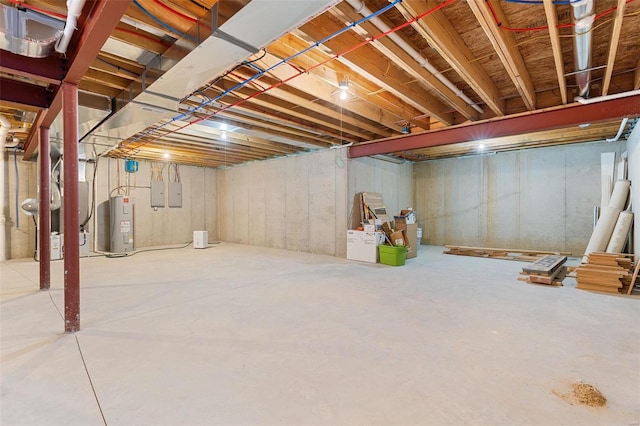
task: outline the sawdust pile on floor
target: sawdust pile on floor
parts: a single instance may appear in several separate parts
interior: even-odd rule
[[[578,402],[589,406],[596,407],[600,407],[605,405],[607,400],[601,392],[593,386],[589,384],[583,383],[578,383],[573,385],[573,392]]]

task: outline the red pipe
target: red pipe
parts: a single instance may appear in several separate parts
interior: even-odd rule
[[[49,133],[49,128],[44,127],[40,127],[39,154],[40,187],[39,212],[39,228],[38,232],[39,250],[40,290],[48,290],[50,287],[50,234],[51,225],[50,202],[50,180],[51,169]]]
[[[165,4],[159,0],[154,0],[155,4],[156,3],[165,9],[170,11],[170,12],[187,20],[193,23],[199,22],[198,21],[198,20],[179,11]]]
[[[192,125],[208,119],[221,112],[239,105],[260,95],[270,90],[277,88],[298,77],[314,69],[324,65],[361,47],[388,35],[388,34],[396,32],[449,5],[457,0],[446,0],[446,1],[399,25],[375,36],[367,38],[361,42],[342,52],[329,57],[325,60],[310,67],[304,70],[300,70],[288,78],[280,81],[276,83],[234,103],[224,106],[213,112],[196,119],[163,134],[162,137],[178,132],[183,129]],[[125,146],[122,148],[124,154],[135,149],[139,149],[154,140],[148,140],[134,148]]]
[[[78,86],[64,81],[62,85],[63,105],[63,130],[64,140],[63,144],[64,184],[64,245],[65,249],[64,262],[64,290],[65,312],[65,332],[75,332],[80,330],[79,287],[79,207],[78,174]]]

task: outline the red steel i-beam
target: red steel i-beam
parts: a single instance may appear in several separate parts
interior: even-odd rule
[[[40,243],[39,252],[40,286],[40,290],[48,290],[50,287],[50,233],[51,224],[50,203],[50,178],[51,170],[49,128],[41,127],[39,130],[39,154],[40,187],[39,202],[39,233],[38,238]]]
[[[79,331],[80,327],[79,256],[79,228],[78,153],[78,89],[77,85],[65,82],[62,86],[63,118],[63,137],[64,205],[64,244],[65,248],[64,261],[64,292],[65,314],[65,331],[69,333]]]
[[[577,103],[563,107],[544,109],[527,113],[495,118],[411,135],[391,138],[354,145],[349,148],[349,157],[354,158],[378,154],[384,154],[444,145],[515,135],[526,133],[576,126],[582,123],[592,123],[637,116],[640,112],[640,91],[630,92],[628,96],[608,99],[603,101],[584,104]]]

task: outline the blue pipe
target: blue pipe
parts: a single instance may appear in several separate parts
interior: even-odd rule
[[[188,113],[182,113],[167,122],[147,130],[130,142],[136,142],[146,135],[153,131],[158,130],[174,122],[190,116],[199,110],[238,89],[241,88],[279,66],[283,65],[293,59],[330,40],[371,19],[378,16],[391,9],[403,0],[395,0],[384,7],[373,13],[354,22],[318,41],[306,48],[280,61],[264,70],[260,70],[258,73],[247,79],[226,90],[214,98],[203,101],[198,105],[192,108],[188,109]],[[135,4],[139,7],[137,1],[133,0]]]
[[[174,28],[160,20],[151,13],[140,4],[137,0],[133,0],[134,5],[142,12],[151,19],[158,24],[169,31],[179,35],[193,42],[196,42],[196,39]]]

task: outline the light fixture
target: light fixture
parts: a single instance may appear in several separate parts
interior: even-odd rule
[[[227,134],[224,130],[222,133],[221,131],[221,138],[222,140],[226,140],[227,138]]]
[[[170,156],[169,152],[165,152],[163,155],[163,156],[165,159],[169,159],[170,157]]]
[[[483,151],[485,149],[485,145],[482,143],[481,142],[478,146],[478,150]]]
[[[228,127],[226,123],[220,123],[220,128],[223,132],[228,130]]]
[[[339,82],[338,86],[340,90],[340,99],[342,100],[346,100],[348,96],[349,83],[348,80],[344,80]]]
[[[410,126],[407,124],[402,127],[402,133],[405,134],[409,134],[410,132]]]

